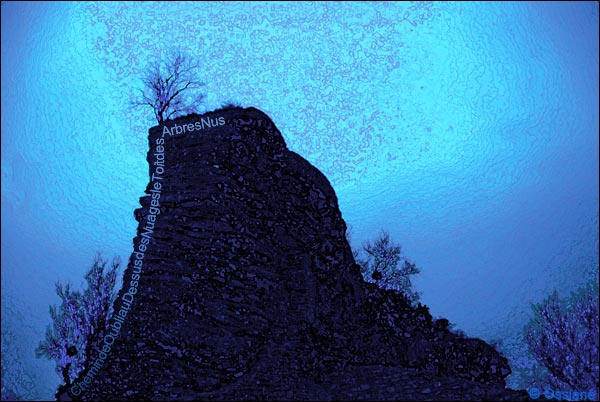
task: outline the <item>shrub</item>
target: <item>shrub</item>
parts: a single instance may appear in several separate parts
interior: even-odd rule
[[[225,110],[232,109],[240,108],[241,106],[239,103],[231,100],[224,102],[221,107],[221,110]]]
[[[56,291],[61,301],[60,306],[50,306],[50,315],[53,323],[47,327],[45,338],[36,349],[37,358],[45,357],[56,361],[56,370],[68,386],[84,368],[85,362],[91,350],[98,346],[106,331],[112,314],[112,306],[116,297],[115,284],[120,262],[118,258],[114,258],[110,268],[105,270],[107,263],[98,253],[85,277],[87,286],[83,293],[72,290],[70,284],[63,285],[56,283]]]

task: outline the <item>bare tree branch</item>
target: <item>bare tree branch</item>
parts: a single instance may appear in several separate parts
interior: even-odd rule
[[[205,96],[199,90],[204,84],[197,79],[196,72],[200,67],[199,63],[193,62],[185,56],[179,53],[173,53],[167,62],[156,62],[150,66],[142,81],[145,89],[140,89],[141,97],[133,102],[133,106],[147,105],[151,107],[159,124],[164,124],[164,122],[185,112],[194,112]]]

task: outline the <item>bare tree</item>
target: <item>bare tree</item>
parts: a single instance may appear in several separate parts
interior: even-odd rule
[[[420,268],[402,256],[401,251],[401,246],[392,241],[388,233],[383,230],[374,243],[369,242],[363,243],[363,249],[366,254],[366,258],[362,257],[361,253],[357,251],[352,251],[356,262],[360,267],[362,275],[366,281],[375,283],[379,286],[386,289],[394,289],[402,292],[414,306],[420,301],[420,292],[415,291],[412,284],[411,276],[420,273]]]
[[[109,322],[113,314],[112,307],[117,294],[115,288],[117,273],[121,263],[119,258],[113,259],[112,265],[107,267],[108,261],[103,259],[99,253],[94,260],[93,264],[86,274],[87,288],[82,292],[73,290],[69,284],[64,285],[56,283],[56,291],[62,302],[60,306],[50,306],[50,315],[53,323],[47,326],[45,339],[40,342],[36,352],[36,356],[56,360],[56,372],[61,375],[66,385],[70,385],[82,371],[92,352],[98,348],[108,328]]]
[[[172,53],[166,62],[157,61],[150,66],[143,79],[144,88],[140,89],[141,99],[133,102],[134,106],[148,105],[152,108],[159,125],[170,119],[184,114],[195,112],[197,107],[205,97],[199,90],[204,84],[197,79],[196,72],[201,67],[198,63],[179,53]]]
[[[545,367],[547,374],[532,380],[540,381],[557,389],[564,389],[597,390],[600,382],[599,367],[599,317],[598,276],[597,271],[590,282],[583,287],[571,293],[569,297],[560,300],[556,290],[541,303],[532,305],[534,316],[525,328],[525,338],[532,353],[539,363]]]

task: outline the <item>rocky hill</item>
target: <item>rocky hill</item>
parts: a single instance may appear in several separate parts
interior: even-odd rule
[[[346,229],[333,188],[321,172],[296,153],[288,150],[280,132],[268,116],[257,109],[228,108],[201,115],[190,115],[149,130],[149,183],[135,215],[139,225],[134,248],[115,307],[115,319],[99,353],[94,350],[86,371],[71,388],[58,390],[59,399],[115,400],[527,400],[526,393],[506,389],[504,379],[510,372],[506,359],[482,340],[459,337],[448,329],[447,320],[433,320],[426,307],[412,308],[402,295],[364,282],[345,236]]]

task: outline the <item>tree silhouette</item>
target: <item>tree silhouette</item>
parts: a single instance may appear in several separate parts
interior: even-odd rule
[[[63,379],[66,385],[70,385],[84,368],[85,362],[93,348],[97,347],[105,332],[112,314],[112,307],[116,296],[115,283],[120,262],[118,258],[113,259],[112,265],[106,270],[107,261],[98,254],[95,259],[93,264],[86,274],[87,287],[83,292],[73,291],[70,284],[62,285],[56,282],[56,291],[62,302],[60,306],[50,306],[50,315],[53,323],[47,327],[45,339],[41,341],[35,352],[38,358],[44,357],[56,361],[56,371]]]
[[[558,389],[574,389],[583,391],[598,390],[599,384],[599,332],[598,285],[597,276],[588,285],[579,289],[571,294],[568,298],[560,300],[556,291],[540,303],[532,306],[534,317],[525,328],[525,337],[530,350],[538,361],[548,372],[547,377],[540,380]]]
[[[197,71],[200,67],[199,63],[180,53],[171,53],[166,62],[157,61],[151,64],[142,80],[144,88],[140,89],[141,97],[132,103],[136,106],[147,105],[151,107],[159,124],[163,124],[170,119],[184,114],[197,112],[196,108],[204,100],[204,95],[200,92],[200,88],[205,85],[196,76]]]
[[[363,245],[363,249],[366,254],[366,258],[361,258],[359,252],[354,251],[353,254],[357,263],[360,267],[364,278],[366,281],[375,283],[382,288],[393,289],[400,291],[405,294],[409,301],[414,305],[418,303],[420,298],[420,294],[414,290],[412,285],[411,276],[420,273],[420,269],[413,263],[401,256],[401,246],[392,242],[388,233],[383,230],[374,243],[367,242]]]

